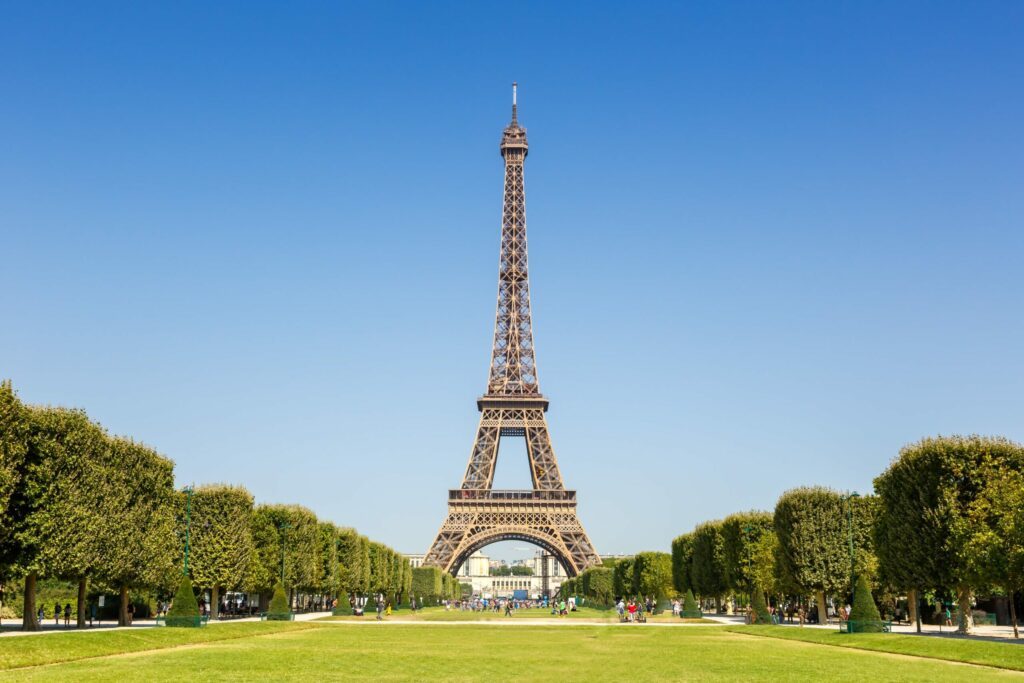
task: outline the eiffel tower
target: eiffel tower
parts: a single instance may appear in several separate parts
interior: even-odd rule
[[[423,562],[455,574],[472,552],[497,541],[520,540],[536,544],[559,560],[570,577],[601,562],[577,515],[575,491],[565,489],[549,435],[545,414],[549,403],[540,392],[533,340],[527,264],[527,247],[525,213],[524,163],[528,150],[526,131],[517,121],[516,87],[513,83],[512,120],[503,133],[500,148],[505,167],[502,224],[495,332],[487,392],[476,401],[481,418],[461,488],[449,491],[447,516]],[[526,443],[533,487],[529,490],[494,490],[492,486],[499,446],[502,437],[523,437]]]

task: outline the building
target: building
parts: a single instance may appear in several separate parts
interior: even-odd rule
[[[545,595],[553,596],[566,578],[564,569],[553,556],[538,550],[532,558],[513,562],[511,566],[527,565],[532,571],[531,575],[496,576],[490,574],[490,569],[509,565],[501,561],[492,560],[480,551],[475,551],[458,570],[457,577],[460,583],[472,584],[474,596],[487,598],[496,597],[511,597],[524,594],[533,599],[539,599]],[[411,566],[415,568],[423,565],[424,554],[406,554]]]

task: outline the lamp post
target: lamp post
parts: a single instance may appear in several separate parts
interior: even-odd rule
[[[186,495],[186,516],[185,520],[186,524],[185,537],[184,556],[183,575],[188,577],[188,567],[190,548],[190,512],[191,500],[194,489],[192,485],[184,487],[183,491]]]
[[[852,499],[859,498],[859,493],[854,491],[843,497],[847,508],[849,549],[850,555],[851,603],[855,597],[855,550],[854,546],[852,521],[853,517],[853,510]]]
[[[291,528],[291,524],[286,521],[282,521],[278,523],[278,528],[281,535],[281,580],[282,588],[284,588],[285,582],[285,557],[287,538],[286,531]]]

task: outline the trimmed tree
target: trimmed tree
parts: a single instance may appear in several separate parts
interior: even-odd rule
[[[882,575],[898,586],[913,590],[913,603],[919,591],[935,587],[949,587],[956,590],[959,607],[958,630],[965,635],[974,628],[971,611],[972,587],[983,583],[991,574],[985,560],[973,557],[979,538],[983,538],[995,517],[979,510],[979,498],[983,501],[988,480],[1024,470],[1021,446],[1001,437],[954,436],[929,438],[903,448],[887,470],[874,480],[880,501],[876,525],[876,545]]]
[[[751,623],[756,623],[769,625],[773,623],[771,617],[771,615],[765,600],[764,593],[758,586],[754,586],[750,592],[751,596],[751,606],[750,610],[751,616]]]
[[[274,589],[272,597],[266,615],[266,619],[272,621],[285,621],[290,620],[292,616],[288,597],[282,585],[278,583]]]
[[[246,578],[253,553],[252,521],[253,507],[253,497],[244,487],[217,484],[196,488],[193,494],[191,506],[191,547],[189,568],[194,581],[201,587],[209,587],[211,591],[210,615],[214,618],[218,617],[220,588],[233,589],[241,586]]]
[[[773,583],[772,578],[774,567],[773,538],[765,539],[766,536],[774,537],[773,518],[770,512],[750,511],[731,515],[724,520],[721,527],[723,566],[727,585],[732,590],[751,595],[758,586],[762,589],[771,588]],[[766,557],[765,551],[766,546],[770,550]]]
[[[781,496],[775,508],[774,527],[778,542],[778,566],[782,583],[789,590],[812,593],[816,596],[819,619],[825,621],[827,614],[826,595],[843,591],[850,586],[850,561],[846,509],[843,498],[838,492],[822,487],[805,487],[788,491]],[[861,537],[861,546],[865,545],[867,533]]]
[[[180,571],[178,563],[181,553],[175,532],[175,494],[173,477],[173,463],[146,446],[124,438],[114,438],[111,442],[112,455],[119,466],[108,472],[111,494],[103,503],[106,522],[103,562],[97,571],[97,576],[120,591],[119,625],[127,625],[127,612],[130,588],[173,586]]]
[[[19,545],[15,538],[15,532],[24,514],[22,507],[27,503],[18,493],[24,472],[25,461],[29,450],[29,418],[28,411],[18,398],[9,379],[0,383],[0,523],[0,585],[5,585],[12,575],[20,553]],[[31,585],[31,600],[26,590],[23,628],[27,630],[36,630],[35,586]]]
[[[616,595],[621,596],[626,596],[635,595],[636,589],[634,584],[633,557],[621,558],[615,565],[613,571],[613,587]]]
[[[677,536],[671,544],[672,554],[672,566],[673,584],[676,590],[681,593],[692,589],[691,570],[693,551],[693,532]]]
[[[685,594],[681,616],[684,618],[700,618],[703,616],[700,608],[694,596],[692,589],[687,589]]]
[[[849,632],[882,632],[881,616],[873,597],[870,584],[865,575],[858,575],[849,622],[857,622],[850,625]]]
[[[698,525],[693,531],[693,552],[691,564],[691,579],[694,591],[703,598],[714,598],[716,607],[720,609],[721,598],[729,588],[725,573],[722,532],[722,522],[714,521]]]
[[[674,592],[672,580],[672,559],[670,553],[658,552],[642,552],[635,555],[633,564],[634,574],[633,581],[637,591],[642,596],[652,596],[657,602],[666,598]]]
[[[188,576],[182,576],[171,606],[166,616],[165,622],[168,627],[198,627],[201,623],[198,605],[193,590],[193,585]]]
[[[580,576],[583,586],[583,595],[603,606],[610,606],[614,604],[614,572],[611,568],[599,567],[593,567],[582,572]]]

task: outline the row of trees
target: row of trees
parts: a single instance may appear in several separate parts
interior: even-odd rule
[[[417,600],[422,599],[426,605],[434,605],[443,600],[460,600],[465,592],[472,593],[472,584],[460,584],[456,577],[436,567],[417,567],[412,570],[412,577],[410,589],[410,594]]]
[[[672,570],[672,557],[666,552],[640,552],[636,556],[614,560],[605,560],[600,567],[593,567],[582,572],[576,577],[568,579],[561,584],[559,592],[562,596],[576,595],[585,597],[593,603],[606,606],[613,605],[617,596],[637,596],[652,597],[659,601],[675,595]]]
[[[888,469],[874,480],[875,495],[844,494],[822,487],[796,488],[781,495],[773,512],[745,512],[702,524],[672,542],[672,572],[674,587],[681,592],[692,589],[698,596],[718,602],[730,593],[752,596],[756,593],[797,598],[813,596],[819,615],[825,616],[827,596],[850,597],[856,577],[865,576],[878,597],[907,595],[911,619],[920,623],[919,604],[923,595],[957,600],[960,631],[967,633],[972,629],[972,596],[1000,592],[1010,596],[1011,618],[1017,635],[1013,593],[1024,586],[1024,447],[1000,437],[954,437],[929,438],[904,448]]]
[[[297,505],[255,505],[252,495],[242,487],[227,485],[202,486],[188,493],[174,489],[173,463],[148,446],[126,438],[111,436],[81,410],[24,405],[8,381],[0,384],[0,586],[23,581],[23,624],[28,631],[36,629],[36,582],[41,578],[54,578],[78,583],[77,616],[79,628],[85,625],[88,586],[120,594],[119,623],[126,624],[130,590],[146,590],[170,594],[177,587],[183,570],[186,534],[189,547],[187,572],[197,587],[212,590],[211,608],[216,614],[221,590],[243,590],[268,596],[278,582],[294,591],[327,596],[355,592],[381,592],[400,602],[413,580],[408,562],[390,548],[330,522],[318,520],[312,511]]]

